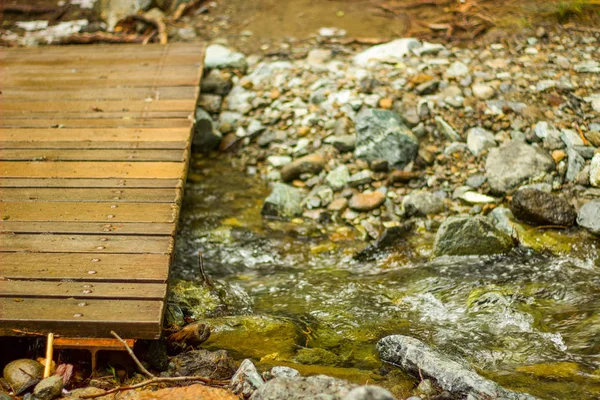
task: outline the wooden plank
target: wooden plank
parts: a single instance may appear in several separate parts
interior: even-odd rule
[[[24,334],[28,332],[35,332],[41,334],[53,333],[60,336],[79,337],[112,337],[109,331],[114,330],[125,338],[155,339],[160,338],[162,314],[164,305],[162,301],[118,300],[106,300],[92,299],[83,301],[78,299],[0,298],[0,336]]]
[[[0,202],[0,214],[3,220],[32,222],[37,221],[94,222],[116,223],[121,222],[144,222],[148,223],[159,222],[175,222],[177,205],[172,203],[127,203],[107,202],[103,203],[87,202],[39,202]]]
[[[175,235],[175,225],[172,223],[140,223],[136,222],[130,223],[117,223],[89,222],[66,222],[62,221],[44,222],[37,221],[33,222],[15,221],[6,220],[8,221],[0,221],[0,233],[45,233],[78,234],[104,234],[149,235]]]
[[[134,129],[130,128],[115,128],[111,129],[101,128],[75,129],[71,128],[51,129],[19,129],[9,128],[0,130],[0,147],[5,148],[112,148],[117,148],[183,149],[187,148],[190,138],[190,128],[175,128],[171,129],[155,128]]]
[[[197,42],[175,43],[171,43],[165,45],[154,43],[145,45],[135,44],[99,44],[91,46],[76,46],[72,45],[60,46],[49,46],[16,48],[3,48],[0,52],[0,56],[8,57],[13,56],[17,58],[21,56],[31,56],[43,58],[51,57],[62,54],[65,54],[76,57],[83,57],[90,54],[104,54],[108,57],[112,58],[123,53],[131,55],[134,54],[167,54],[171,56],[179,54],[189,54],[193,52],[197,52],[196,60],[200,57],[205,46],[204,42],[198,41]]]
[[[165,162],[137,162],[133,163],[121,162],[16,162],[2,161],[0,164],[0,177],[5,178],[118,178],[148,178],[159,179],[182,178],[183,168],[183,163]]]
[[[166,282],[169,270],[170,255],[164,254],[92,254],[70,253],[0,253],[0,277],[10,279],[59,280],[71,280],[129,282]]]
[[[4,83],[3,87],[20,87],[53,88],[59,89],[62,88],[74,88],[83,86],[98,87],[113,87],[117,86],[134,87],[146,87],[150,86],[148,79],[143,77],[139,78],[134,75],[129,77],[125,76],[121,77],[116,77],[109,80],[85,78],[79,78],[47,80],[43,78],[14,78]],[[161,85],[168,86],[189,86],[194,85],[197,81],[197,76],[167,76],[159,79]]]
[[[117,203],[175,203],[179,201],[180,197],[180,190],[175,188],[137,189],[139,188],[110,189],[88,188],[84,189],[78,188],[63,189],[47,188],[2,188],[0,191],[0,202],[24,202],[28,201],[35,202],[74,202]]]
[[[64,101],[85,100],[144,100],[148,99],[157,100],[188,99],[196,99],[198,88],[191,86],[175,86],[173,87],[162,87],[152,88],[146,87],[116,88],[74,88],[65,90],[57,91],[45,89],[23,88],[3,88],[0,98],[0,102],[19,101],[47,101],[60,100]]]
[[[185,182],[180,179],[151,179],[153,178],[137,179],[103,178],[95,179],[65,178],[14,178],[8,179],[4,178],[0,180],[0,187],[13,188],[25,187],[34,188],[42,188],[46,187],[59,188],[123,188],[127,187],[132,188],[181,188]]]
[[[0,297],[35,298],[65,298],[88,299],[122,299],[133,300],[137,299],[150,300],[161,300],[165,298],[166,294],[166,284],[160,283],[136,283],[114,282],[63,282],[41,281],[3,280],[0,283]]]
[[[192,118],[192,112],[182,111],[145,111],[129,112],[125,111],[107,112],[95,112],[91,111],[86,113],[68,113],[52,114],[51,118],[64,119],[68,119],[72,118],[77,119],[129,119],[152,118],[164,118],[173,119],[177,118],[190,119]],[[12,119],[48,119],[51,114],[31,114],[24,112],[22,113],[14,113],[6,116]]]
[[[51,81],[66,81],[70,79],[96,79],[110,81],[114,79],[120,79],[128,76],[135,76],[136,79],[146,79],[149,87],[157,76],[184,76],[190,78],[196,78],[198,74],[198,70],[196,66],[190,64],[186,65],[180,65],[162,66],[157,63],[141,65],[130,66],[132,65],[120,66],[117,64],[106,67],[76,68],[70,66],[56,67],[52,69],[31,67],[23,68],[9,65],[3,68],[2,72],[5,80],[29,78],[39,80],[41,75]]]
[[[84,149],[78,148],[74,149],[68,148],[49,149],[29,148],[0,148],[0,161],[166,161],[181,162],[185,160],[186,154],[186,149],[141,149],[137,148],[133,149]],[[64,145],[61,143],[56,143],[56,145]]]
[[[0,118],[0,128],[104,128],[181,128],[185,127],[190,128],[192,124],[191,120],[187,116],[184,118],[150,118],[146,117],[136,118],[107,118],[103,119],[97,118],[69,118],[62,116],[56,116],[50,115],[43,118],[36,119],[12,118]]]
[[[171,237],[165,237],[118,235],[73,235],[51,234],[12,234],[2,233],[0,237],[0,252],[45,252],[50,253],[55,252],[62,253],[66,252],[79,253],[135,253],[170,254],[172,251],[173,241]]]
[[[187,99],[183,100],[160,100],[156,101],[132,100],[91,100],[69,101],[61,101],[41,102],[37,101],[23,102],[0,102],[0,109],[5,117],[22,114],[67,113],[85,113],[94,112],[99,113],[128,111],[129,112],[136,112],[183,111],[187,113],[194,109],[196,103],[195,99]]]

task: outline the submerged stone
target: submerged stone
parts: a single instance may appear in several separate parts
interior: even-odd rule
[[[430,377],[436,381],[440,387],[454,394],[462,396],[472,396],[477,399],[533,400],[537,398],[528,394],[511,391],[502,387],[494,382],[479,375],[474,370],[462,363],[455,361],[439,351],[428,346],[419,340],[411,337],[400,335],[392,335],[381,339],[376,346],[383,361],[400,367],[409,372]]]
[[[478,216],[473,217],[465,216],[455,216],[447,219],[440,227],[436,235],[433,252],[434,256],[451,255],[463,256],[466,255],[488,255],[505,253],[511,250],[514,246],[512,238],[505,233],[499,230],[490,222],[486,218]]]

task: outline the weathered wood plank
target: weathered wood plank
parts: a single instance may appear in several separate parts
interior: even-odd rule
[[[0,214],[3,220],[33,222],[51,221],[80,222],[103,222],[107,223],[130,222],[144,222],[148,223],[159,222],[167,222],[174,223],[177,212],[177,205],[173,203],[128,203],[106,202],[101,203],[89,202],[33,202],[0,202]]]
[[[196,102],[195,99],[187,99],[183,100],[160,100],[156,101],[152,100],[148,101],[142,100],[90,100],[68,101],[60,101],[42,102],[38,101],[18,102],[0,102],[0,108],[4,117],[9,117],[14,115],[29,114],[41,114],[42,117],[44,113],[86,113],[93,112],[97,113],[118,112],[157,112],[164,111],[168,112],[177,111],[183,111],[187,113],[193,110]]]
[[[183,162],[186,157],[187,149],[141,149],[137,148],[133,149],[84,149],[78,148],[74,149],[68,148],[49,149],[29,148],[0,148],[0,161],[164,161]]]
[[[5,149],[14,148],[117,148],[176,149],[187,149],[190,138],[190,128],[175,128],[171,129],[155,128],[136,129],[128,128],[97,128],[79,129],[73,128],[51,129],[41,129],[37,128],[21,129],[7,128],[9,129],[0,129],[0,146]]]
[[[65,90],[57,91],[45,89],[19,88],[3,88],[0,98],[1,102],[18,101],[51,101],[58,100],[62,101],[87,100],[162,100],[185,99],[195,99],[199,88],[191,86],[175,86],[173,87],[159,87],[155,88],[143,87],[119,88],[74,88]]]
[[[0,161],[0,177],[5,178],[77,178],[81,179],[88,178],[127,178],[129,179],[140,178],[167,179],[182,178],[183,170],[183,163],[165,162],[137,162],[133,163],[121,162],[18,162]]]
[[[36,221],[32,222],[26,221],[8,221],[0,221],[0,233],[46,233],[79,234],[99,234],[154,235],[175,235],[175,225],[169,222],[153,223],[132,222],[118,223],[88,222],[70,222],[60,221],[44,222]]]
[[[192,119],[192,111],[138,111],[132,112],[126,111],[104,112],[97,112],[91,111],[86,113],[63,113],[51,114],[47,113],[31,114],[26,112],[18,113],[13,113],[6,116],[12,119],[46,119],[50,118],[65,119],[67,120],[71,118],[76,119],[131,119],[154,118],[177,119],[175,118]]]
[[[44,118],[35,119],[19,118],[0,118],[0,128],[101,128],[181,128],[185,127],[190,128],[192,125],[191,119],[186,116],[185,118],[151,118],[147,117],[133,118],[94,118],[67,118],[63,116],[48,115]]]
[[[71,280],[129,282],[166,282],[169,270],[170,255],[166,254],[92,254],[70,253],[0,253],[0,277],[10,279],[59,280]]]
[[[4,178],[0,180],[0,187],[15,188],[23,187],[36,188],[42,188],[46,187],[57,188],[123,188],[127,187],[132,188],[181,188],[184,183],[182,179],[151,179],[153,178],[137,179],[101,178],[96,179],[66,178]]]
[[[62,253],[66,252],[79,253],[134,253],[171,254],[173,246],[173,238],[165,236],[165,237],[117,235],[73,235],[51,234],[12,234],[2,233],[0,237],[0,252],[45,252],[50,253],[55,252]]]
[[[134,188],[119,189],[77,188],[64,189],[46,188],[2,188],[0,191],[0,202],[24,202],[28,201],[35,202],[71,202],[120,203],[176,203],[180,197],[180,190],[173,188],[142,189]]]
[[[164,299],[166,295],[166,284],[158,283],[135,283],[113,282],[108,283],[100,282],[63,282],[41,281],[3,280],[0,283],[0,297],[35,298],[64,298],[91,299],[160,300]]]
[[[11,336],[33,332],[44,334],[51,332],[58,336],[81,337],[112,337],[109,331],[114,330],[125,338],[157,339],[160,335],[162,315],[164,305],[163,301],[117,300],[104,300],[92,299],[83,301],[79,299],[2,298],[0,299],[0,336],[7,335]]]

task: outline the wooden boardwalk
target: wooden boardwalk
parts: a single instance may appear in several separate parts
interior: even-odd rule
[[[160,336],[169,269],[192,138],[192,119],[198,96],[204,50],[203,44],[39,47],[31,49],[0,49],[0,336],[53,333],[70,337],[110,337],[111,329],[128,338],[154,339]]]

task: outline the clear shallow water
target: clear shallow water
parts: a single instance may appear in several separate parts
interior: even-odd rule
[[[400,396],[408,395],[417,381],[401,375],[378,376],[380,364],[373,345],[383,336],[395,333],[415,336],[453,356],[465,358],[483,374],[506,386],[550,399],[591,399],[600,397],[600,260],[596,243],[587,238],[577,243],[578,252],[558,257],[518,250],[507,256],[486,258],[428,259],[434,232],[423,232],[410,238],[391,253],[371,262],[357,262],[351,255],[365,245],[350,227],[339,225],[319,226],[311,222],[266,220],[260,216],[260,207],[269,190],[260,178],[246,175],[224,157],[211,159],[198,157],[194,159],[185,195],[174,278],[198,281],[197,252],[203,251],[206,272],[221,284],[228,297],[236,300],[206,320],[217,327],[209,346],[229,349],[237,358],[250,357],[265,367],[274,364],[292,365],[308,373],[328,373],[361,382],[374,381],[394,390]],[[234,317],[241,315],[263,316],[277,324],[259,329],[249,328],[247,317]],[[220,315],[232,316],[224,326]],[[246,318],[242,324],[234,318]],[[232,334],[219,334],[220,329]]]

